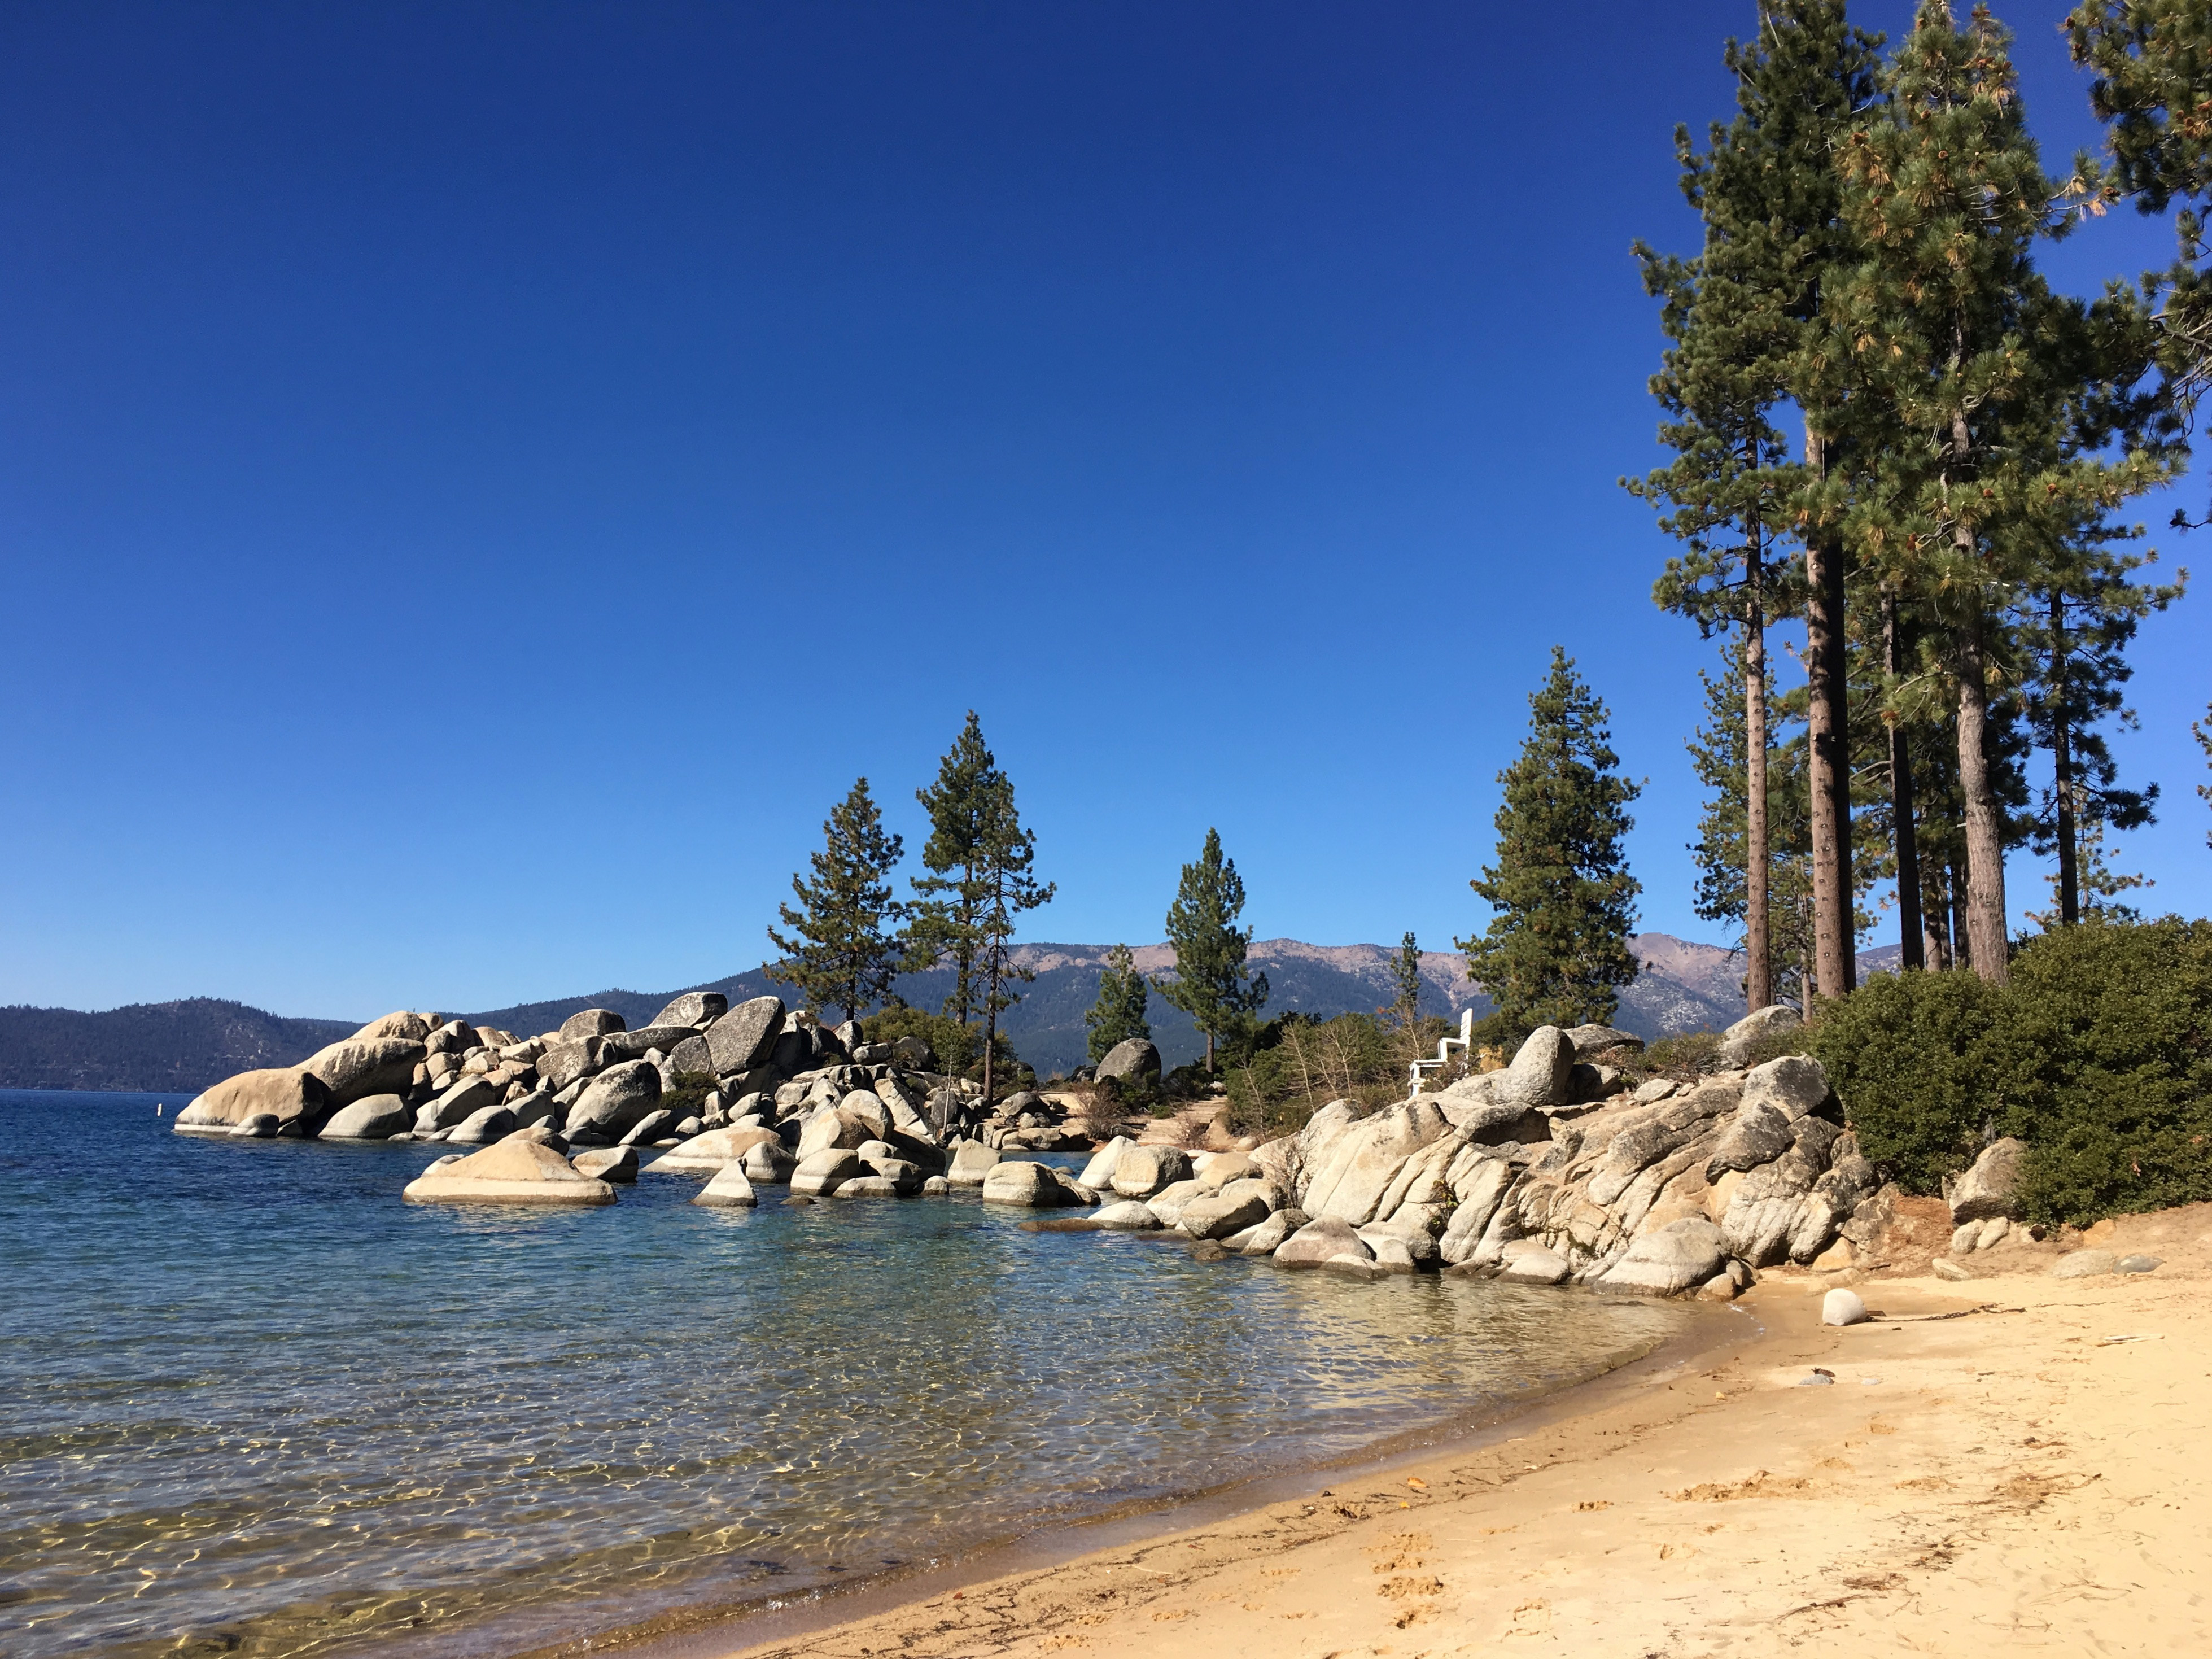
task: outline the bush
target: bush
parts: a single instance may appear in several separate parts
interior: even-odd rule
[[[2170,919],[2147,924],[2087,923],[2044,935],[2015,958],[2005,999],[2009,1016],[1990,1044],[2008,1090],[2004,1132],[2020,1133],[2034,1149],[2025,1172],[2027,1208],[2039,1217],[2079,1224],[2110,1213],[2142,1211],[2212,1198],[2212,922]]]
[[[1878,976],[1823,1015],[1812,1043],[1844,1101],[1865,1154],[1908,1190],[1933,1194],[1994,1135],[2016,1135],[2029,1144],[2021,1208],[2033,1218],[2081,1225],[2101,1216],[2212,1199],[2212,923],[2170,918],[2147,924],[2089,922],[2039,936],[2014,957],[2009,985],[1992,988],[1966,970]]]
[[[1813,1035],[1813,1049],[1846,1107],[1863,1155],[1911,1193],[1936,1193],[1943,1176],[1966,1167],[1983,1144],[1993,1099],[1982,1047],[1993,1019],[1998,994],[1969,970],[1874,975],[1848,997],[1825,1008]]]

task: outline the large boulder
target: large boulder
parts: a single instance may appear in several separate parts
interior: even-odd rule
[[[325,1048],[306,1061],[301,1068],[324,1084],[333,1108],[375,1094],[405,1091],[411,1085],[415,1067],[426,1060],[428,1051],[422,1041],[390,1037],[368,1040],[347,1039]]]
[[[1996,1141],[1984,1149],[1970,1169],[1950,1187],[1948,1199],[1954,1225],[2014,1215],[2027,1146],[2024,1141],[2008,1137]]]
[[[1225,1238],[1265,1220],[1275,1208],[1267,1197],[1267,1183],[1261,1182],[1235,1182],[1218,1192],[1199,1198],[1184,1206],[1176,1224],[1194,1238]]]
[[[657,1050],[665,1055],[681,1043],[699,1035],[694,1028],[687,1025],[657,1025],[606,1035],[604,1039],[610,1058],[627,1059],[641,1058],[650,1050]]]
[[[1316,1218],[1283,1241],[1272,1255],[1275,1264],[1286,1267],[1316,1267],[1336,1261],[1349,1261],[1365,1262],[1373,1260],[1373,1252],[1348,1222],[1334,1217]]]
[[[541,1083],[556,1093],[578,1080],[601,1070],[605,1063],[605,1040],[595,1035],[551,1044],[537,1058],[536,1069]]]
[[[590,1081],[568,1110],[565,1123],[571,1136],[585,1129],[617,1139],[658,1108],[663,1084],[657,1068],[649,1061],[638,1060],[610,1066]]]
[[[1790,1150],[1794,1142],[1790,1120],[1773,1105],[1761,1101],[1740,1109],[1707,1162],[1705,1171],[1707,1182],[1717,1182],[1723,1173],[1732,1170],[1747,1170],[1771,1162]]]
[[[1586,1062],[1601,1054],[1615,1049],[1641,1052],[1646,1047],[1643,1039],[1627,1031],[1601,1024],[1586,1024],[1568,1029],[1565,1034],[1573,1047],[1577,1062]]]
[[[746,1150],[738,1164],[750,1180],[757,1184],[781,1183],[788,1181],[796,1166],[796,1159],[778,1138],[772,1136]]]
[[[665,1052],[665,1056],[662,1067],[665,1077],[680,1077],[686,1074],[704,1075],[711,1073],[712,1066],[710,1049],[705,1037],[696,1034],[680,1040]]]
[[[1097,1076],[1100,1080],[1144,1077],[1158,1079],[1162,1073],[1162,1060],[1157,1046],[1146,1038],[1130,1038],[1115,1045],[1098,1063]]]
[[[1832,1087],[1819,1060],[1805,1055],[1786,1055],[1757,1066],[1746,1074],[1741,1096],[1741,1110],[1747,1112],[1759,1105],[1771,1106],[1793,1124],[1810,1115],[1840,1117]]]
[[[435,1164],[404,1188],[402,1196],[410,1201],[478,1201],[601,1205],[616,1200],[611,1185],[581,1173],[561,1154],[532,1139],[507,1139],[466,1158]]]
[[[1567,1102],[1571,1070],[1577,1060],[1576,1045],[1566,1032],[1557,1026],[1538,1026],[1519,1048],[1506,1071],[1492,1076],[1496,1099],[1529,1107],[1564,1104]]]
[[[626,1030],[626,1021],[623,1016],[611,1010],[592,1008],[580,1011],[568,1017],[559,1028],[558,1036],[564,1042],[595,1036],[603,1037],[611,1033],[619,1033]]]
[[[1678,1219],[1634,1240],[1626,1253],[1596,1281],[1605,1288],[1668,1297],[1701,1287],[1722,1270],[1728,1255],[1721,1229],[1708,1219],[1692,1217]]]
[[[795,1150],[802,1160],[814,1153],[830,1149],[855,1150],[871,1139],[882,1138],[875,1124],[856,1117],[849,1117],[837,1108],[824,1107],[806,1121]]]
[[[752,1185],[738,1164],[733,1163],[719,1170],[692,1200],[694,1204],[709,1206],[749,1208],[757,1207],[757,1198]]]
[[[975,1142],[964,1142],[957,1146],[946,1170],[946,1179],[951,1187],[981,1187],[1001,1158],[997,1150]]]
[[[1436,1102],[1418,1097],[1353,1122],[1328,1141],[1316,1159],[1310,1152],[1306,1184],[1298,1198],[1299,1206],[1317,1218],[1334,1218],[1355,1227],[1372,1220],[1412,1157],[1451,1132],[1451,1124]]]
[[[324,1123],[319,1135],[323,1139],[384,1140],[409,1128],[413,1115],[401,1095],[384,1094],[364,1097],[340,1109]]]
[[[672,1136],[678,1121],[673,1111],[665,1108],[655,1108],[620,1135],[617,1144],[627,1146],[650,1146],[659,1140]]]
[[[204,1091],[179,1113],[173,1126],[178,1132],[226,1133],[249,1117],[264,1114],[275,1116],[281,1126],[297,1121],[306,1129],[319,1127],[333,1110],[329,1091],[320,1079],[299,1067],[250,1071],[233,1076]]]
[[[1180,1148],[1134,1145],[1127,1146],[1114,1163],[1109,1185],[1121,1197],[1140,1200],[1151,1198],[1173,1184],[1191,1179],[1192,1167],[1189,1155]]]
[[[1114,1172],[1121,1154],[1136,1144],[1127,1137],[1116,1135],[1096,1151],[1079,1176],[1080,1183],[1103,1191],[1110,1188]]]
[[[420,1109],[416,1126],[425,1132],[453,1127],[483,1109],[500,1103],[504,1091],[482,1074],[466,1074]]]
[[[410,1011],[396,1011],[368,1024],[355,1034],[356,1041],[373,1041],[392,1038],[421,1042],[427,1039],[433,1027],[422,1013]]]
[[[504,1104],[492,1104],[477,1110],[453,1128],[448,1139],[449,1144],[487,1146],[503,1139],[518,1127],[514,1113]]]
[[[1720,1063],[1728,1068],[1744,1066],[1753,1048],[1763,1039],[1795,1030],[1802,1022],[1797,1010],[1785,1004],[1773,1004],[1752,1012],[1727,1028],[1722,1036],[1718,1054]]]
[[[835,1147],[818,1151],[800,1159],[790,1179],[793,1194],[814,1196],[832,1194],[844,1182],[861,1176],[864,1169],[855,1151]]]
[[[767,1063],[784,1030],[787,1012],[779,997],[765,996],[741,1003],[717,1019],[706,1035],[714,1072],[723,1077],[746,1072]]]
[[[696,990],[678,995],[655,1014],[649,1024],[653,1026],[684,1025],[696,1027],[708,1019],[719,1018],[728,1010],[727,998],[721,993]]]
[[[665,1153],[646,1168],[654,1173],[711,1176],[729,1166],[738,1164],[755,1146],[779,1141],[774,1129],[758,1127],[722,1128],[702,1133]]]
[[[639,1172],[639,1162],[635,1147],[621,1146],[586,1151],[577,1153],[572,1161],[580,1172],[613,1184],[635,1184]]]
[[[1000,1161],[991,1167],[981,1182],[981,1196],[986,1202],[1032,1207],[1052,1207],[1080,1201],[1053,1168],[1030,1161]]]
[[[1161,1223],[1146,1204],[1138,1200],[1122,1200],[1105,1206],[1095,1212],[1090,1218],[1093,1225],[1102,1230],[1116,1231],[1155,1231],[1160,1229]]]

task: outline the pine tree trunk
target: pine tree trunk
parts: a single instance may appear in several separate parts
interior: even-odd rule
[[[1743,648],[1747,758],[1746,891],[1747,1004],[1753,1012],[1774,1002],[1769,903],[1770,856],[1767,793],[1768,739],[1766,726],[1767,676],[1764,636],[1763,564],[1754,526],[1748,560]]]
[[[1214,1073],[1214,1034],[1209,1030],[1206,1035],[1206,1064],[1207,1075],[1210,1080]]]
[[[998,953],[994,943],[986,952],[985,1036],[982,1074],[983,1109],[987,1115],[992,1108],[994,1081],[995,1027],[998,998]]]
[[[1806,538],[1810,823],[1813,868],[1815,994],[1823,999],[1838,999],[1852,988],[1855,976],[1850,866],[1850,812],[1845,599],[1841,540],[1833,530],[1821,526]],[[1808,424],[1806,437],[1806,463],[1816,476],[1826,477],[1826,451],[1823,435]]]
[[[1985,747],[1987,702],[1982,617],[1978,608],[1960,630],[1958,743],[1967,870],[1966,901],[1968,947],[1974,969],[1986,982],[2002,983],[2008,977],[2002,830]]]
[[[1954,833],[1948,854],[1948,882],[1949,892],[1953,964],[1970,969],[1974,967],[1972,940],[1968,924],[1967,884],[1962,860],[1960,838]]]
[[[2080,919],[2077,837],[2078,829],[2070,750],[2070,726],[2068,715],[2066,676],[2069,658],[2064,629],[2064,599],[2056,590],[2050,599],[2051,640],[2051,701],[2060,921],[2064,927],[2076,926]]]
[[[1966,860],[1966,941],[1975,970],[1986,982],[2002,983],[2008,978],[2002,827],[1986,754],[1987,694],[1984,610],[1978,592],[1964,596],[1970,611],[1957,631],[1959,781],[1963,808]],[[1979,563],[1973,524],[1950,498],[1947,480],[1946,498],[1952,509],[1954,544],[1964,568],[1972,569]],[[1962,481],[1970,474],[1972,460],[1972,434],[1963,407],[1952,411],[1951,449]],[[1964,361],[1963,330],[1956,343],[1956,361]]]
[[[1920,903],[1920,872],[1913,800],[1913,781],[1907,733],[1901,721],[1893,718],[1887,722],[1893,826],[1896,867],[1896,889],[1899,915],[1901,969],[1924,969],[1926,964]],[[1904,643],[1895,594],[1885,588],[1882,597],[1886,670],[1893,679],[1902,673]]]

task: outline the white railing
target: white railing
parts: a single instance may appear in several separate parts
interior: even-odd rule
[[[1446,1068],[1450,1063],[1452,1049],[1456,1048],[1465,1053],[1471,1051],[1473,1029],[1475,1018],[1474,1009],[1462,1010],[1460,1036],[1456,1037],[1447,1036],[1439,1040],[1437,1058],[1417,1060],[1410,1063],[1410,1093],[1415,1097],[1420,1094],[1425,1072]]]

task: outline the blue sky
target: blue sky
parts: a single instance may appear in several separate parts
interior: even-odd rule
[[[1682,752],[1710,647],[1647,598],[1668,545],[1614,480],[1658,459],[1646,381],[1661,345],[1628,245],[1694,246],[1668,135],[1729,112],[1721,40],[1749,27],[1750,4],[1105,5],[14,5],[0,15],[0,1000],[87,1006],[204,994],[332,1016],[694,981],[757,963],[772,908],[856,774],[919,849],[919,787],[972,706],[1008,770],[1060,893],[1030,938],[1148,941],[1210,823],[1241,866],[1261,936],[1446,943],[1483,921],[1466,882],[1489,854],[1496,785],[1555,641],[1611,701],[1625,765],[1649,781],[1632,848],[1648,927],[1714,938],[1690,911],[1695,792]],[[2144,630],[2124,771],[2165,785],[2163,823],[2121,845],[2166,906],[2208,908],[2203,763],[2185,728],[2212,694],[2194,599]],[[2053,164],[2097,136],[2045,3],[2008,5],[2031,111]],[[2083,290],[2169,258],[2170,231],[2127,213],[2053,251],[2055,278]],[[2013,867],[2015,910],[2044,896],[2026,858]],[[1862,21],[1898,34],[1910,8],[1882,3]]]

